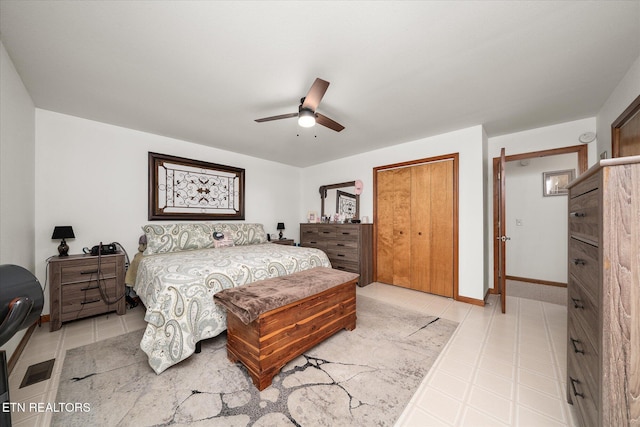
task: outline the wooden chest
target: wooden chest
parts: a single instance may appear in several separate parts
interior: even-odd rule
[[[238,316],[227,310],[227,346],[228,358],[234,363],[240,361],[247,369],[255,385],[259,390],[263,390],[271,384],[273,378],[284,365],[342,329],[353,330],[356,326],[356,295],[355,288],[357,280],[356,275],[355,278],[326,290],[261,314],[257,319],[248,324],[243,323]],[[303,275],[300,286],[304,286],[304,277]],[[274,278],[262,282],[278,280]]]

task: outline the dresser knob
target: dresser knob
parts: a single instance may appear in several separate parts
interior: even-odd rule
[[[573,259],[572,260],[573,264],[576,265],[584,265],[587,263],[584,260],[577,258]]]
[[[571,212],[570,215],[572,217],[586,217],[586,213],[582,212]]]

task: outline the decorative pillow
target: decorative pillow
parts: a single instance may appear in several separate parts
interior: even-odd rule
[[[217,223],[212,224],[214,231],[218,231],[224,233],[225,237],[231,237],[233,240],[235,245],[245,245],[265,243],[268,241],[266,233],[262,224],[256,223]]]
[[[212,224],[204,223],[177,223],[163,225],[149,224],[143,227],[147,241],[147,246],[143,255],[208,248],[214,247],[213,231]]]
[[[143,255],[190,250],[210,248],[216,247],[213,233],[217,231],[224,233],[225,240],[230,239],[234,245],[244,245],[266,243],[267,237],[262,224],[252,223],[177,223],[173,224],[149,224],[142,227],[147,240],[147,245]]]

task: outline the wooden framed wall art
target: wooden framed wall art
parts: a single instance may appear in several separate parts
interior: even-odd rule
[[[149,203],[149,220],[244,220],[244,199],[245,173],[244,169],[185,158],[149,152],[148,157]]]

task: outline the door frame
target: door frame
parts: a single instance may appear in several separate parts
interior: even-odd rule
[[[453,300],[459,300],[458,277],[458,265],[459,252],[458,248],[459,234],[459,153],[452,153],[438,156],[379,166],[373,168],[373,275],[374,281],[377,281],[377,249],[378,215],[377,211],[378,207],[377,194],[377,172],[385,170],[415,166],[422,164],[451,160],[453,161],[453,255]]]
[[[498,280],[500,264],[499,264],[500,258],[498,236],[500,236],[499,231],[499,221],[498,217],[499,201],[498,189],[496,184],[498,181],[498,175],[500,164],[500,157],[494,157],[493,160],[493,287],[488,291],[492,294],[499,294],[499,285]],[[588,168],[588,145],[577,145],[572,146],[546,150],[509,155],[505,157],[506,162],[534,158],[544,157],[564,154],[577,153],[578,157],[578,176],[585,172]]]

